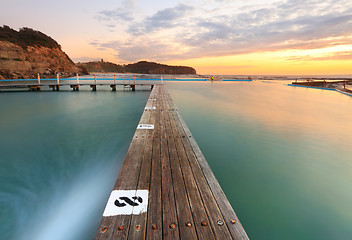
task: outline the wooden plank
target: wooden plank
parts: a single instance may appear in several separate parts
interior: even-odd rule
[[[141,169],[139,177],[137,189],[144,189],[149,190],[151,170],[152,150],[154,131],[147,131],[145,139],[145,148],[143,156],[141,165]],[[147,212],[137,215],[132,215],[130,227],[129,232],[129,239],[145,239],[146,231],[147,216]],[[145,109],[144,117],[142,117],[140,122],[147,122],[156,125],[156,113],[153,111],[148,110],[150,109]],[[146,107],[150,108],[154,107],[153,102],[147,101]],[[150,116],[149,120],[146,116]],[[151,95],[156,91],[156,89]]]
[[[220,240],[225,239],[233,239],[228,229],[224,219],[218,207],[215,199],[200,167],[192,148],[189,140],[189,136],[187,136],[175,112],[173,115],[178,127],[178,132],[181,137],[180,138],[185,149],[186,154],[189,161],[190,166],[201,196],[204,205],[209,219],[209,222],[215,235],[215,238]]]
[[[176,239],[180,239],[178,222],[177,220],[176,205],[172,179],[171,167],[168,149],[168,142],[166,130],[166,125],[165,123],[168,119],[166,115],[165,107],[166,107],[164,98],[163,100],[162,98],[163,106],[160,110],[161,118],[161,153],[162,175],[162,196],[163,202],[162,206],[163,218],[163,239],[167,240]]]
[[[180,163],[177,155],[176,148],[172,131],[169,114],[168,115],[169,107],[166,111],[166,118],[165,125],[166,133],[168,137],[168,145],[169,155],[171,170],[172,179],[174,190],[176,207],[178,222],[179,231],[181,239],[197,239],[197,235],[195,230],[193,218],[187,194],[185,185],[182,174]],[[188,224],[192,225],[189,227],[186,225]]]
[[[118,177],[113,190],[136,190],[140,173],[141,165],[142,165],[141,160],[144,154],[144,149],[145,137],[148,130],[137,130],[132,140],[124,162],[122,166]],[[121,215],[110,217],[102,217],[100,225],[96,234],[95,239],[127,239],[129,230],[132,211],[130,215]],[[149,112],[144,112],[139,123],[143,123],[143,121],[149,121],[150,116]]]
[[[152,159],[152,164],[150,184],[149,198],[148,213],[147,229],[146,239],[162,239],[162,223],[161,186],[161,174],[160,151],[160,111],[153,111],[156,115],[156,122],[155,126],[153,142]],[[154,106],[158,109],[160,106],[160,99],[157,95],[153,98],[157,100],[151,100],[154,102]],[[160,90],[157,88],[157,92]]]
[[[172,130],[175,137],[175,143],[179,160],[180,162],[183,176],[186,187],[188,197],[197,233],[198,239],[215,239],[214,235],[211,228],[209,226],[209,220],[207,215],[196,183],[186,155],[185,150],[183,146],[179,135],[177,131],[177,127],[175,121],[173,121],[173,111],[169,111],[170,118],[171,122]]]
[[[235,239],[249,239],[243,227],[233,209],[216,178],[206,160],[199,147],[187,126],[179,112],[180,111],[176,111],[177,116],[182,125],[186,135],[190,136],[189,139],[190,143],[197,158],[199,164],[207,181],[216,201],[219,208],[222,214],[226,224],[234,240]],[[234,225],[231,220],[236,220]],[[176,105],[173,106],[177,109]]]
[[[134,190],[137,185],[137,179],[136,174],[129,174],[132,172],[137,170],[135,169],[140,169],[140,162],[138,159],[139,155],[144,153],[138,150],[144,143],[144,139],[140,138],[134,138],[132,141],[119,175],[113,190]],[[126,239],[130,220],[130,215],[118,215],[120,216],[108,217],[102,217],[100,225],[96,234],[95,239],[116,239],[117,236],[119,240],[120,239]],[[119,229],[119,227],[123,227],[123,229]]]
[[[144,143],[147,137],[147,133],[152,134],[156,131],[155,130],[151,130],[137,129],[135,134],[135,138],[143,140],[143,144],[137,146],[137,149],[130,152],[134,155],[135,164],[130,164],[131,170],[128,174],[127,170],[124,175],[128,180],[124,186],[123,180],[119,181],[120,176],[119,177],[116,183],[121,183],[121,186],[115,185],[115,189],[119,189],[128,190],[129,188],[134,189],[138,189],[137,182],[138,182],[141,169],[143,155],[144,155],[143,149],[145,149]],[[115,217],[116,221],[117,228],[115,227],[112,237],[115,239],[127,239],[128,233],[131,226],[131,220],[133,215],[123,215]],[[146,123],[150,123],[152,112],[147,110],[141,117],[140,124]],[[157,95],[158,87],[152,90],[150,95],[153,96]],[[155,103],[148,101],[146,106],[154,106]],[[134,228],[138,225],[146,225],[142,221],[141,224],[137,224],[132,226]],[[124,230],[119,230],[120,225],[124,227]],[[149,213],[143,213],[141,218],[142,220],[144,215]],[[151,195],[149,191],[149,200]],[[140,180],[145,182],[145,179]],[[137,222],[140,219],[136,219]],[[144,234],[138,234],[142,236]],[[122,175],[121,171],[120,175]]]
[[[215,234],[215,239],[232,239],[232,238],[228,230],[222,215],[217,205],[216,201],[214,197],[199,165],[188,138],[190,137],[185,132],[182,125],[177,116],[177,112],[176,114],[175,110],[173,115],[174,119],[177,123],[179,135],[183,137],[179,139],[181,139],[186,152],[187,156],[190,165],[199,190],[212,228]],[[178,111],[177,107],[172,100],[170,96],[168,99],[172,105],[172,108]]]
[[[168,150],[168,138],[166,130],[166,122],[168,119],[166,115],[166,111],[167,107],[164,97],[164,88],[161,88],[160,94],[162,101],[162,106],[160,110],[161,118],[161,153],[162,175],[162,193],[163,205],[162,203],[163,211],[163,239],[167,240],[170,239],[180,239],[178,222],[176,208],[175,196],[173,186],[171,169],[170,158]]]

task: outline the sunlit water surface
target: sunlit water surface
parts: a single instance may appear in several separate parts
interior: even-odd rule
[[[291,87],[281,83],[271,83],[254,82],[246,83],[236,82],[228,83],[167,83],[169,91],[176,102],[185,120],[248,234],[251,239],[321,239],[352,239],[352,98],[334,91]]]
[[[92,239],[99,224],[104,207],[115,181],[147,99],[151,91],[121,92],[101,91],[95,92],[28,92],[0,93],[0,239],[29,240],[83,240]]]
[[[352,223],[352,97],[332,91],[290,87],[280,83],[245,82],[199,83],[167,82],[167,88],[173,97],[205,156],[251,239],[352,239]],[[149,92],[76,92],[0,93],[0,239],[71,240],[84,240],[93,238],[109,194],[112,188],[147,99]]]

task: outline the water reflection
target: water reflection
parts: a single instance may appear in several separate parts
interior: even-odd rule
[[[336,92],[302,88],[295,88],[280,84],[271,84],[259,82],[245,83],[214,83],[193,84],[168,83],[169,90],[179,107],[181,112],[236,212],[239,216],[250,238],[257,239],[349,239],[352,234],[352,211],[349,205],[352,200],[352,163],[351,159],[352,151],[352,98]]]
[[[36,240],[57,239],[75,240],[80,239],[93,239],[96,230],[100,221],[103,210],[118,173],[149,93],[150,92],[120,93],[111,92],[88,92],[70,92],[8,93],[0,94],[0,108],[1,114],[0,125],[0,239]]]

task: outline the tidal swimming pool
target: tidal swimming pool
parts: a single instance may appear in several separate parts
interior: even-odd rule
[[[256,82],[245,83],[237,82],[227,83],[221,82],[181,84],[168,82],[167,86],[180,111],[245,229],[250,239],[349,239],[352,235],[352,209],[350,205],[352,201],[352,97],[333,91],[291,87],[285,84]]]
[[[250,82],[166,82],[167,88],[170,93],[244,227],[251,239],[349,239],[352,234],[352,210],[350,206],[352,199],[352,98],[337,92],[293,87],[275,83]],[[0,223],[0,235],[5,239],[92,239],[98,225],[107,200],[148,97],[150,91],[122,92],[96,91],[73,92],[0,93]]]

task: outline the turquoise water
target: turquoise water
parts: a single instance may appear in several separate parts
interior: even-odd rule
[[[279,83],[256,82],[167,82],[167,87],[170,92],[226,194],[251,239],[352,239],[352,225],[352,97],[332,91],[292,87]],[[93,238],[103,210],[150,92],[149,91],[123,92],[97,91],[63,92],[22,92],[0,93],[0,239],[72,240]]]
[[[271,84],[259,82],[246,83],[236,82],[223,83],[167,83],[169,91],[180,109],[181,113],[215,174],[250,238],[257,239],[351,239],[352,232],[352,97],[332,91],[292,87],[276,83]]]
[[[99,224],[106,201],[111,191],[144,107],[150,91],[122,92],[82,92],[39,92],[35,93],[25,92],[0,93],[0,209],[0,239],[29,240],[63,240],[92,239]]]

